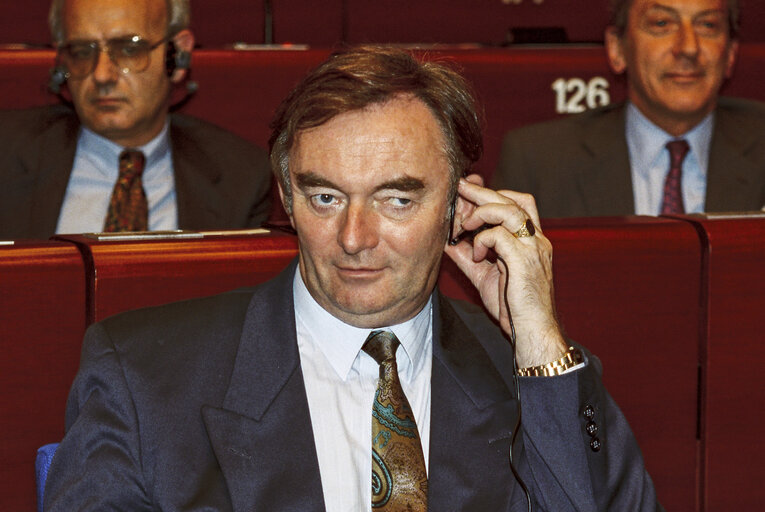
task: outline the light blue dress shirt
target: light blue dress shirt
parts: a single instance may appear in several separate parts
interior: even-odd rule
[[[641,215],[659,215],[663,196],[664,182],[670,166],[670,158],[666,143],[676,139],[686,139],[690,148],[683,162],[681,179],[683,198],[686,213],[699,213],[704,211],[707,179],[708,160],[714,121],[714,113],[709,113],[704,120],[683,136],[673,137],[652,123],[633,104],[629,103],[626,112],[626,136],[628,147],[635,206],[635,213]]]
[[[119,174],[119,156],[124,148],[97,134],[84,127],[79,134],[72,172],[67,187],[57,225],[56,233],[81,233],[102,231],[113,189]],[[148,143],[138,148],[146,157],[143,178],[143,184],[147,199],[149,211],[149,231],[178,229],[176,193],[169,136],[169,126],[167,122],[162,131]]]
[[[319,463],[321,482],[327,512],[353,512],[370,509],[372,460],[371,453],[372,406],[379,376],[379,365],[361,349],[371,330],[347,325],[323,309],[311,296],[297,269],[293,283],[298,347]],[[427,469],[429,450],[432,355],[432,304],[430,300],[418,315],[406,322],[390,327],[401,343],[396,355],[401,383],[413,410],[420,435]]]

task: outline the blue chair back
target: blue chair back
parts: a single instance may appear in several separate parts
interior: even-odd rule
[[[36,487],[37,493],[37,508],[38,512],[43,512],[44,492],[47,475],[50,465],[59,443],[52,443],[43,446],[38,449],[35,464]]]

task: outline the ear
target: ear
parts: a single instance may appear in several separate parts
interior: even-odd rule
[[[189,54],[192,52],[194,45],[194,36],[190,29],[184,29],[177,33],[172,39],[177,52],[184,52]],[[187,73],[187,69],[176,69],[172,74],[170,78],[172,83],[176,84],[182,81],[185,77]]]
[[[279,196],[284,210],[288,216],[290,221],[291,226],[296,229],[291,207],[288,207],[282,185],[280,180],[277,180],[277,184]]]
[[[623,38],[619,36],[615,27],[609,26],[605,32],[605,43],[608,60],[611,68],[615,74],[621,74],[625,71],[627,67],[624,49],[624,43]]]
[[[726,79],[731,77],[732,75],[736,60],[739,46],[738,40],[732,40],[729,45],[728,50],[727,60],[725,74]]]

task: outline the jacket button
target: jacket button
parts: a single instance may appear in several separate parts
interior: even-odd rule
[[[589,436],[593,437],[597,435],[599,429],[597,424],[593,421],[588,421],[585,427],[586,432]]]
[[[588,419],[588,420],[592,420],[594,418],[595,412],[594,407],[588,404],[584,409],[583,412],[584,417]]]
[[[598,437],[593,437],[590,443],[591,450],[594,452],[598,452],[601,448],[601,442]]]

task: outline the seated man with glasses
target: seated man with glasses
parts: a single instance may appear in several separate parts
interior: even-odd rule
[[[0,167],[3,185],[0,189],[0,238],[47,238],[55,233],[189,229],[216,229],[256,227],[268,217],[271,175],[265,152],[235,135],[197,119],[169,113],[171,90],[185,79],[195,38],[189,29],[189,0],[52,0],[49,22],[57,53],[51,84],[54,89],[65,85],[72,104],[0,112]]]

